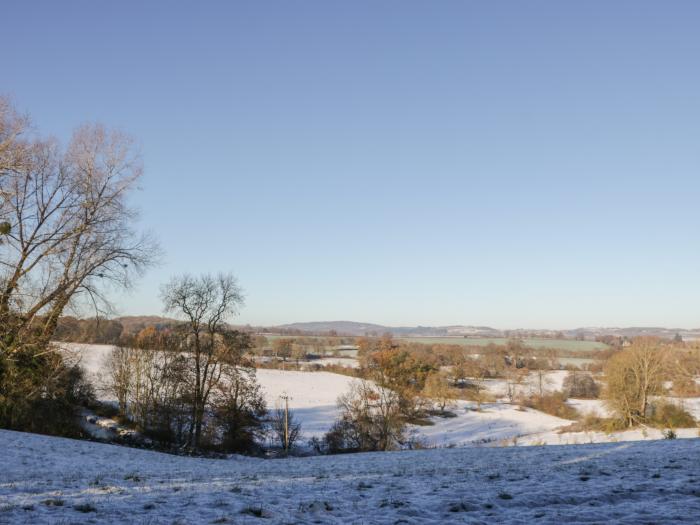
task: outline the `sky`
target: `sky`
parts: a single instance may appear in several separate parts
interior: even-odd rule
[[[133,203],[141,209],[140,228],[156,233],[165,252],[164,260],[130,291],[112,293],[119,314],[161,314],[160,287],[172,274],[233,271],[245,292],[246,303],[236,322],[260,325],[339,319],[394,325],[474,324],[505,328],[654,325],[700,327],[700,3],[693,1],[378,1],[120,2],[16,0],[2,4],[0,90],[31,116],[37,129],[65,141],[80,123],[97,121],[131,134],[139,144],[146,171]]]

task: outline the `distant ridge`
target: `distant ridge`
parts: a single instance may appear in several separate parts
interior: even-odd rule
[[[333,331],[339,335],[356,336],[379,336],[388,332],[395,336],[410,337],[553,337],[558,335],[568,338],[583,338],[591,340],[604,336],[613,336],[627,338],[642,336],[653,336],[670,339],[678,334],[685,340],[693,340],[700,339],[700,329],[691,329],[656,327],[585,327],[562,330],[540,329],[527,329],[501,330],[486,326],[459,325],[433,326],[394,327],[372,323],[366,323],[343,320],[336,321],[300,322],[281,325],[269,328],[269,330],[296,331],[311,334],[326,334]]]
[[[385,333],[390,333],[394,335],[419,337],[460,336],[489,337],[497,337],[502,335],[501,331],[486,326],[463,326],[459,325],[436,327],[423,326],[409,327],[394,327],[370,323],[347,321],[322,321],[320,322],[301,322],[282,325],[273,328],[284,330],[297,330],[310,333],[327,333],[333,331],[341,335],[357,336],[370,335],[381,335]]]

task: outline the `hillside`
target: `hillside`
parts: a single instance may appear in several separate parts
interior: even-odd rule
[[[694,440],[558,447],[442,449],[271,460],[236,457],[218,460],[181,457],[115,446],[0,430],[0,448],[3,452],[3,470],[0,488],[0,523],[252,523],[361,523],[365,524],[474,523],[667,523],[695,520],[700,512],[700,441]]]
[[[462,336],[466,335],[487,337],[492,336],[500,336],[501,332],[490,327],[478,326],[445,326],[433,327],[427,326],[403,327],[387,326],[378,324],[349,321],[324,321],[320,322],[300,322],[282,325],[273,328],[288,330],[297,330],[310,333],[326,333],[335,330],[339,335],[360,336],[370,335],[379,336],[387,332],[397,336],[418,337]]]

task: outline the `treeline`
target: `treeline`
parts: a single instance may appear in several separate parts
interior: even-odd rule
[[[163,332],[167,333],[180,323],[171,319],[157,318],[153,321],[151,317],[137,318],[126,318],[110,319],[97,317],[83,319],[65,315],[58,320],[53,339],[56,341],[92,344],[118,344],[123,340],[132,340],[136,338],[145,338],[152,337],[152,334]]]

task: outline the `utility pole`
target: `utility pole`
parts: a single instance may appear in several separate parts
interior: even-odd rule
[[[288,453],[289,447],[289,440],[288,417],[288,413],[289,409],[288,405],[289,397],[286,393],[282,395],[281,394],[280,398],[285,400],[285,408],[284,431],[284,447],[285,453]]]

